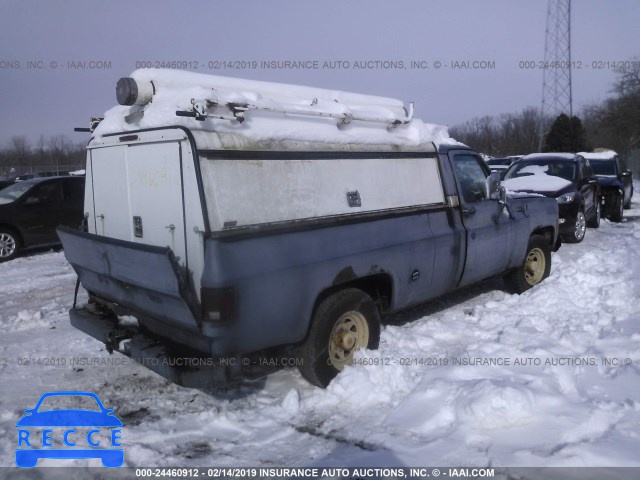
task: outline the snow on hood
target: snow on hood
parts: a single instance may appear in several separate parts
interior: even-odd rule
[[[528,173],[529,175],[507,179],[501,183],[508,189],[512,191],[529,190],[534,191],[553,192],[558,191],[571,185],[571,182],[560,177],[546,174],[548,166],[544,165],[531,165],[521,169],[519,173]]]
[[[104,118],[94,132],[94,138],[98,139],[107,134],[163,126],[179,125],[189,128],[193,133],[200,148],[256,148],[257,142],[265,146],[288,142],[292,150],[299,143],[317,142],[332,145],[358,144],[384,146],[396,149],[417,149],[432,144],[457,144],[449,135],[446,126],[430,124],[415,118],[408,124],[389,129],[386,123],[354,121],[340,129],[335,118],[318,117],[253,110],[246,112],[245,122],[208,118],[201,122],[193,118],[176,116],[176,110],[192,110],[191,99],[202,100],[215,98],[222,104],[228,102],[243,103],[260,102],[276,108],[283,105],[296,106],[339,114],[351,111],[369,113],[390,122],[405,115],[403,103],[395,99],[307,87],[159,69],[142,69],[131,73],[136,82],[153,81],[155,92],[146,105],[116,106],[106,112]]]

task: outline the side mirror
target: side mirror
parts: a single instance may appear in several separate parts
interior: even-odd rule
[[[499,172],[494,171],[487,177],[486,184],[487,194],[487,198],[491,199],[498,200],[502,199],[502,195],[500,187],[501,176]]]
[[[625,170],[622,174],[623,177],[627,177],[631,176],[631,171],[629,170]]]

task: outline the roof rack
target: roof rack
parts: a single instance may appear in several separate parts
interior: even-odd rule
[[[206,118],[223,119],[243,123],[247,111],[256,110],[295,115],[335,118],[338,120],[337,127],[342,127],[354,121],[374,122],[387,124],[387,128],[391,129],[411,122],[414,111],[413,101],[409,103],[409,109],[405,117],[397,118],[377,114],[371,111],[350,107],[337,101],[332,102],[331,109],[321,109],[317,98],[313,98],[308,105],[275,102],[269,100],[255,101],[251,103],[229,102],[220,102],[217,98],[200,100],[191,99],[192,110],[176,110],[176,116],[190,117],[203,122]]]
[[[227,120],[242,123],[248,111],[262,111],[288,115],[335,118],[339,128],[355,121],[372,122],[386,124],[389,129],[410,123],[413,117],[413,102],[406,109],[400,100],[317,88],[214,76],[199,74],[192,72],[167,71],[151,69],[143,69],[133,72],[131,77],[124,77],[119,79],[116,86],[116,96],[119,104],[126,106],[145,106],[153,102],[154,98],[159,91],[170,90],[177,92],[195,88],[199,88],[202,93],[192,92],[187,98],[191,97],[191,109],[176,110],[176,116],[193,118],[200,121],[210,118]],[[128,115],[127,121],[131,121],[142,115],[142,110],[135,110]]]

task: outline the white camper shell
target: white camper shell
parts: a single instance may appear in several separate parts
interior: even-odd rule
[[[301,222],[444,204],[445,200],[435,156],[434,140],[447,141],[446,129],[410,119],[399,100],[311,88],[163,70],[138,70],[118,83],[118,100],[132,104],[111,109],[96,129],[88,148],[87,178],[100,180],[87,182],[86,213],[89,233],[149,245],[170,246],[199,293],[204,259],[204,236],[271,228]],[[401,152],[430,152],[430,158],[396,156]],[[265,108],[238,110],[238,105],[259,105]],[[381,152],[396,152],[396,155],[380,157]]]

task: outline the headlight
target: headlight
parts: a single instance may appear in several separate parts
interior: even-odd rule
[[[576,196],[576,192],[570,192],[572,193],[567,193],[560,196],[556,198],[559,204],[563,204],[570,203],[574,201]]]

